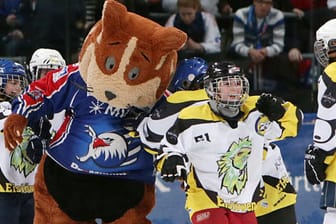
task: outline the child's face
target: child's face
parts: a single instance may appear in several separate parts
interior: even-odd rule
[[[45,77],[48,72],[53,70],[54,69],[45,68],[41,68],[39,69],[38,69],[36,77],[36,81],[37,79],[41,79]]]
[[[178,11],[179,11],[179,14],[183,22],[187,25],[189,25],[195,20],[196,16],[197,10],[191,7],[180,7]]]
[[[22,88],[22,84],[19,79],[8,79],[8,81],[7,82],[4,90],[6,95],[13,97],[15,97],[19,95],[23,89]]]
[[[230,78],[226,79],[228,80],[222,80],[218,82],[218,88],[217,97],[223,101],[233,102],[240,101],[242,95],[243,89],[242,82],[240,79]]]

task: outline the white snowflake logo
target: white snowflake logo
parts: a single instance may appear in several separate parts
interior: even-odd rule
[[[102,107],[103,103],[98,101],[95,102],[91,101],[91,104],[93,105],[89,106],[90,109],[89,113],[95,112],[94,113],[95,115],[102,112],[100,111],[104,108]]]

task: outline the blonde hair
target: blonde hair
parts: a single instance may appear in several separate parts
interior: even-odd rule
[[[193,8],[197,10],[203,10],[201,5],[200,0],[178,0],[177,3],[177,8],[184,7],[189,7]]]

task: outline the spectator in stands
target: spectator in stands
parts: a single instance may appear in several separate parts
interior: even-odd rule
[[[336,10],[336,0],[328,0],[327,3],[328,8],[331,10]]]
[[[283,51],[285,30],[284,20],[284,16],[282,12],[272,7],[274,1],[270,0],[254,0],[251,6],[237,10],[234,17],[234,23],[233,30],[234,38],[232,44],[233,53],[239,56],[250,58],[252,62],[257,64],[263,62],[268,57],[272,57],[278,55]]]
[[[288,75],[286,77],[283,81],[288,86],[298,87],[300,85],[301,79],[304,80],[305,75],[309,69],[311,63],[311,59],[303,59],[302,53],[302,49],[304,49],[305,43],[301,37],[308,34],[305,30],[300,29],[300,23],[302,16],[303,18],[304,12],[300,9],[294,8],[290,0],[274,0],[273,7],[278,9],[285,13],[289,13],[285,18],[285,43],[283,52],[280,56],[279,61],[278,60],[280,69],[273,72],[275,73],[280,72]],[[288,92],[288,94],[294,94]],[[300,32],[297,31],[300,30]]]
[[[217,5],[219,0],[200,0],[201,5],[203,10],[212,13],[213,15],[217,15],[218,14],[218,10]],[[161,0],[162,6],[162,8],[164,11],[173,13],[177,11],[177,1],[179,0]]]
[[[252,65],[257,65],[256,68],[262,68],[262,75],[263,79],[274,80],[275,78],[272,74],[274,71],[274,66],[276,62],[276,57],[280,55],[283,51],[284,45],[285,28],[284,19],[284,15],[280,10],[273,8],[273,0],[254,0],[250,6],[239,9],[235,12],[233,24],[233,40],[227,56],[231,57],[239,65],[247,71]],[[259,83],[264,80],[253,80],[254,84]],[[273,83],[270,88],[274,88]]]
[[[178,0],[177,4],[178,10],[177,12],[170,16],[166,23],[166,26],[173,26],[178,28],[187,33],[188,39],[186,43],[183,48],[179,51],[180,59],[187,58],[195,56],[204,56],[208,54],[221,53],[221,37],[219,29],[216,21],[214,15],[203,11],[199,0]]]
[[[25,33],[25,27],[31,15],[32,11],[31,5],[29,0],[0,0],[0,39],[0,51],[2,52],[2,56],[12,57],[17,56],[29,56],[30,52],[30,47],[29,41]]]

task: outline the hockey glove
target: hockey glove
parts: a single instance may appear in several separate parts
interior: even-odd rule
[[[269,93],[262,93],[258,100],[257,99],[256,106],[257,110],[267,116],[270,121],[275,121],[280,119],[284,115],[285,111],[285,110],[282,105],[283,101],[282,99],[276,97]]]
[[[325,159],[327,155],[327,153],[312,144],[310,144],[305,152],[305,156],[304,163],[305,174],[309,182],[309,183],[313,185],[318,184],[325,180],[326,176],[325,171],[327,167],[327,166],[324,162]]]
[[[51,137],[50,128],[51,130],[51,124],[47,117],[41,117],[39,121],[31,125],[30,126],[35,134],[36,135],[43,139],[50,139]]]
[[[40,138],[39,136],[35,135],[33,135],[30,139],[29,141],[26,149],[28,158],[34,163],[36,164],[40,162],[42,156],[44,151],[47,149],[48,145],[48,140]]]
[[[137,128],[141,122],[148,114],[146,111],[136,107],[130,107],[127,114],[123,119],[123,126],[128,129],[133,131],[137,129]]]
[[[161,177],[164,181],[168,182],[172,182],[176,180],[177,179],[181,179],[186,180],[187,175],[187,171],[185,165],[185,161],[184,156],[178,153],[168,153],[167,157],[163,163],[161,170]]]

